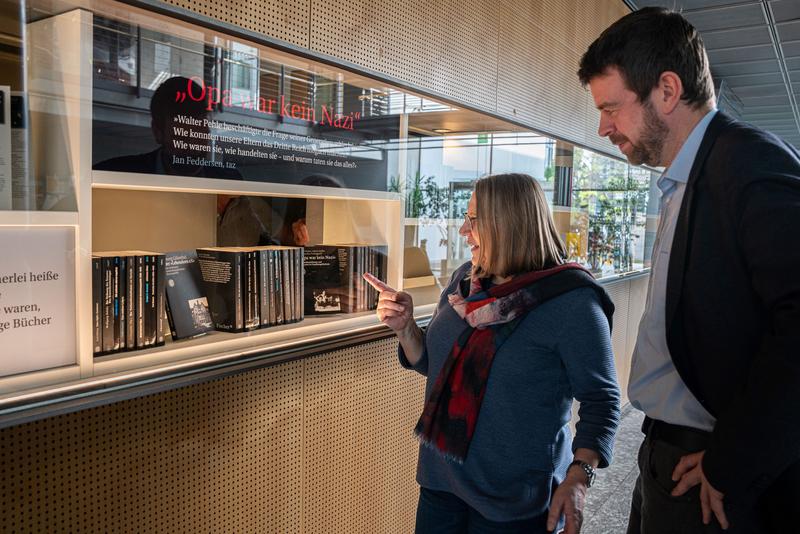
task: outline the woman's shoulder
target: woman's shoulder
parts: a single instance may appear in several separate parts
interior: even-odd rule
[[[542,304],[535,310],[538,316],[544,315],[555,323],[561,323],[566,321],[573,323],[597,316],[604,316],[602,299],[597,289],[590,286],[582,286],[568,291],[552,298]]]

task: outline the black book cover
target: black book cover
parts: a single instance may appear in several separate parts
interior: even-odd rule
[[[273,266],[274,280],[273,293],[275,297],[275,324],[285,324],[284,307],[283,282],[282,273],[282,259],[280,250],[276,249],[273,252]]]
[[[259,272],[259,303],[260,323],[262,327],[271,326],[270,311],[271,292],[270,277],[269,250],[259,246],[257,253]]]
[[[303,320],[304,316],[303,294],[304,280],[303,249],[301,246],[294,249],[295,257],[295,300],[296,320],[299,321]]]
[[[259,270],[258,259],[258,251],[250,249],[245,252],[246,263],[245,280],[246,293],[245,308],[245,330],[252,330],[260,327],[260,310],[259,291],[258,274]]]
[[[304,315],[315,315],[337,313],[348,313],[356,311],[356,304],[357,296],[354,290],[353,277],[355,273],[355,247],[346,245],[316,245],[305,247],[303,263],[305,271],[304,280]]]
[[[144,255],[139,255],[135,256],[136,266],[136,342],[135,344],[136,348],[143,348],[145,344],[145,304],[147,300],[147,294],[145,282],[146,276],[146,261]]]
[[[203,281],[204,291],[207,297],[210,312],[215,328],[222,331],[237,332],[244,331],[243,296],[243,286],[244,252],[240,249],[232,247],[197,248],[198,263]]]
[[[202,289],[204,286],[198,262],[196,250],[170,252],[165,255],[165,276],[166,280],[165,289],[170,321],[170,327],[173,339],[180,339],[192,337],[204,334],[214,328],[205,293]]]
[[[116,260],[118,264],[118,312],[119,334],[119,350],[125,350],[127,347],[127,259],[124,257],[118,257]]]
[[[102,338],[103,318],[103,290],[102,259],[93,255],[92,260],[92,309],[93,331],[93,353],[96,355],[103,352]]]
[[[137,302],[136,285],[136,281],[137,269],[135,256],[127,256],[126,259],[126,348],[133,349],[136,347],[136,306]]]
[[[155,285],[156,291],[154,300],[157,315],[156,320],[156,330],[155,345],[163,345],[165,342],[164,330],[165,308],[165,284],[166,280],[165,271],[165,257],[162,253],[155,255]]]
[[[154,260],[153,256],[149,254],[145,256],[144,264],[145,270],[145,294],[144,327],[144,346],[149,347],[153,345],[155,340],[155,309],[154,296],[155,292],[154,275]]]
[[[278,294],[276,288],[279,284],[277,277],[276,266],[278,262],[277,259],[277,251],[272,249],[267,251],[268,263],[268,284],[270,297],[269,308],[269,325],[278,325]]]
[[[282,282],[284,309],[284,322],[287,323],[293,322],[292,311],[292,296],[291,275],[292,273],[290,259],[290,249],[283,247],[280,251],[281,256],[282,274]]]
[[[388,260],[388,245],[370,245],[370,252],[372,259],[372,266],[369,272],[385,283],[387,283]],[[377,308],[377,302],[380,293],[369,286],[372,290],[372,295],[370,299],[370,305],[368,309],[373,310]]]
[[[103,342],[102,349],[102,353],[108,353],[114,351],[114,314],[113,310],[114,304],[114,289],[113,282],[114,278],[113,274],[114,268],[113,261],[113,257],[102,257],[103,299],[102,322],[102,338]]]

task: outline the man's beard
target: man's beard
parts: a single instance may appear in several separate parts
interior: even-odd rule
[[[630,154],[627,157],[629,163],[636,165],[645,164],[653,166],[660,166],[663,148],[668,132],[668,127],[665,122],[658,117],[653,105],[649,100],[644,101],[643,127],[639,142],[635,144],[627,138],[623,136],[610,136],[611,143],[617,144],[627,141],[631,146]]]

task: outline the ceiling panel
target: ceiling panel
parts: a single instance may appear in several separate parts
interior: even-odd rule
[[[776,21],[778,23],[791,20],[800,19],[800,3],[796,0],[774,0],[769,2]]]
[[[741,47],[731,47],[723,49],[711,50],[707,51],[711,65],[748,61],[775,59],[776,55],[772,43],[765,45],[757,45]]]
[[[723,83],[732,94],[729,98],[740,101],[741,118],[779,135],[796,146],[800,146],[800,104],[800,9],[800,0],[624,0],[635,7],[658,5],[681,12],[701,33],[708,51],[711,70],[717,87]]]
[[[800,41],[797,40],[788,42],[782,41],[781,46],[783,53],[785,58],[795,58],[800,57]]]
[[[800,40],[800,20],[794,20],[790,22],[778,23],[775,25],[780,38],[783,42],[795,40]]]
[[[723,64],[718,66],[712,62],[711,67],[712,73],[723,78],[727,76],[738,75],[766,73],[773,72],[780,72],[780,67],[777,60],[762,60],[760,61],[755,61]]]
[[[739,97],[746,109],[749,105],[782,105],[787,106],[787,111],[792,112],[788,107],[790,105],[790,101],[788,95],[783,95],[781,96],[755,97]]]
[[[786,86],[782,83],[780,84],[774,84],[755,86],[749,86],[739,87],[734,89],[735,94],[741,99],[752,97],[764,98],[765,97],[786,97]]]
[[[701,32],[709,30],[727,29],[752,26],[766,23],[760,3],[749,3],[691,11],[685,11],[683,15]],[[682,2],[664,2],[666,7],[671,7],[671,4],[682,4]]]
[[[691,10],[734,5],[752,3],[754,0],[685,0],[680,2],[675,2],[684,10]]]
[[[753,27],[724,30],[709,31],[703,32],[701,36],[707,49],[710,50],[735,46],[745,46],[761,44],[771,44],[770,36],[766,26],[753,26]]]
[[[724,78],[727,84],[735,90],[739,87],[754,85],[775,84],[783,84],[783,78],[780,72],[776,71],[774,72],[748,75],[732,76],[727,76]]]

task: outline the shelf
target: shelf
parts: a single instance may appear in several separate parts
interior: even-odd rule
[[[218,332],[192,339],[168,343],[164,346],[140,351],[113,354],[95,359],[95,376],[79,378],[77,366],[41,372],[55,375],[52,380],[62,382],[57,385],[45,386],[0,396],[0,428],[64,413],[115,402],[128,398],[155,393],[279,363],[305,357],[393,335],[390,330],[379,322],[374,311],[355,314],[311,317],[297,323],[237,334]],[[422,326],[427,325],[435,305],[416,306],[415,319]],[[25,375],[13,378],[26,379]]]
[[[353,200],[401,201],[400,193],[300,185],[194,177],[147,174],[107,171],[92,171],[92,188],[153,191],[180,192],[208,194],[251,195],[316,198],[335,198]]]

